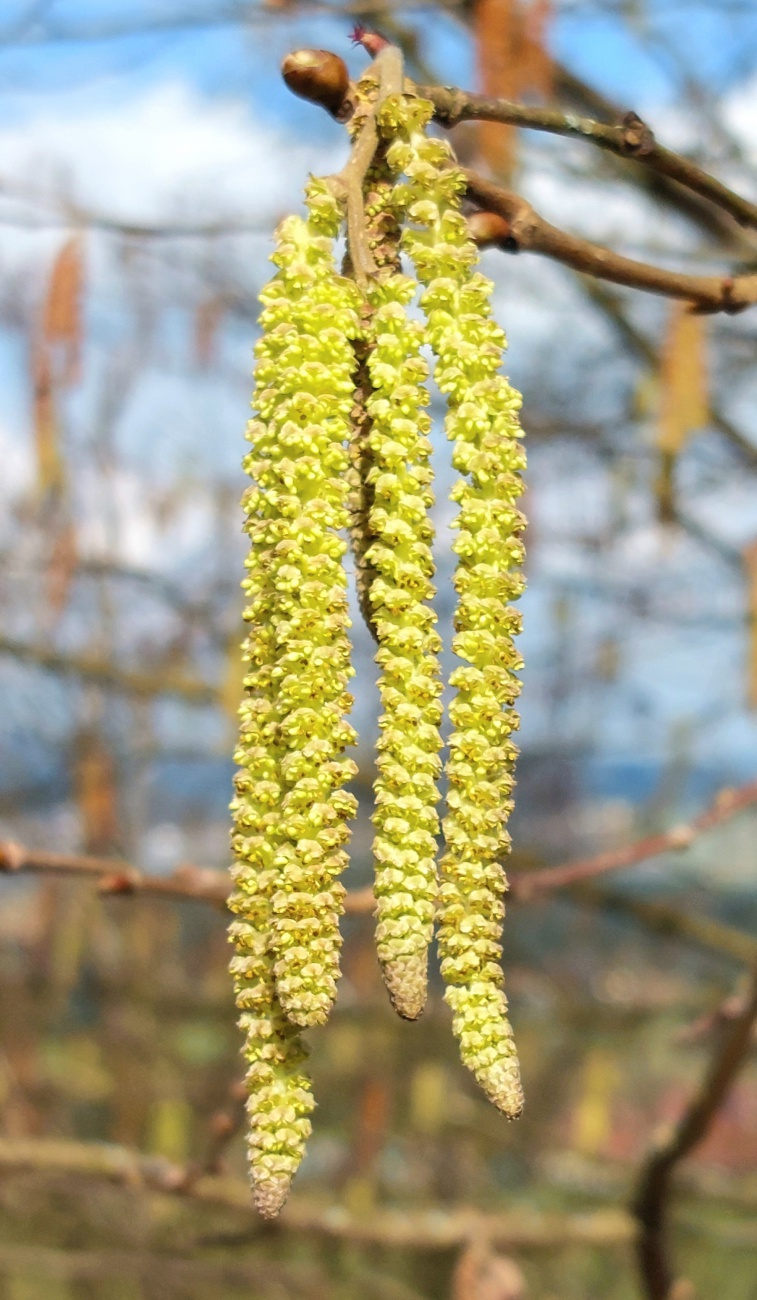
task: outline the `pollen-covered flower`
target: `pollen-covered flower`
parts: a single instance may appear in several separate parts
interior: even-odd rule
[[[310,1130],[309,1114],[314,1105],[309,1082],[302,1069],[306,1051],[297,1031],[283,1015],[276,993],[273,954],[271,950],[272,904],[277,874],[273,864],[280,791],[279,765],[282,752],[277,726],[278,716],[272,686],[270,667],[272,633],[270,625],[262,621],[252,626],[244,651],[252,670],[248,678],[248,695],[240,709],[240,742],[236,757],[241,766],[235,781],[232,877],[237,885],[228,903],[235,918],[228,934],[237,951],[231,963],[237,1006],[241,1013],[239,1024],[245,1035],[243,1054],[247,1062],[248,1156],[255,1201],[262,1215],[273,1218],[286,1198],[291,1180],[301,1160]]]
[[[369,593],[379,647],[376,658],[381,670],[379,684],[382,706],[374,811],[378,954],[393,1005],[407,1019],[417,1018],[426,1002],[427,950],[432,937],[437,896],[436,845],[441,706],[438,655],[440,646],[435,613],[427,602],[433,595],[432,525],[427,514],[432,503],[428,403],[426,363],[421,356],[422,326],[406,314],[416,283],[396,271],[370,287],[372,349],[367,362],[373,390],[365,403],[372,423],[369,439],[371,462],[368,479],[373,499],[369,519],[374,540],[366,556],[376,574]]]
[[[346,864],[347,821],[355,812],[355,799],[342,789],[357,769],[343,753],[356,737],[345,719],[353,701],[345,688],[351,674],[342,530],[347,525],[347,441],[352,400],[353,338],[357,332],[359,299],[354,284],[336,274],[331,243],[341,221],[338,206],[323,182],[310,182],[307,221],[291,216],[280,225],[272,260],[280,270],[261,293],[263,334],[258,346],[253,418],[247,434],[254,447],[244,463],[255,484],[244,497],[250,543],[247,621],[266,627],[259,663],[245,685],[253,698],[264,683],[273,711],[269,752],[275,756],[270,777],[273,815],[267,840],[272,875],[270,940],[278,999],[285,1014],[300,1026],[323,1023],[335,998],[340,940],[338,923],[344,891],[337,879]],[[246,763],[243,743],[239,761]]]
[[[453,443],[453,463],[461,476],[451,494],[458,506],[455,587],[459,595],[452,648],[463,662],[449,677],[456,694],[451,706],[448,811],[444,821],[445,851],[440,867],[439,945],[447,994],[463,1058],[493,1102],[510,1117],[523,1108],[519,1072],[503,987],[500,937],[507,883],[501,860],[510,847],[506,824],[512,805],[513,767],[517,751],[509,736],[519,722],[512,705],[521,687],[516,673],[522,665],[512,639],[521,622],[508,602],[522,594],[523,518],[517,508],[525,460],[518,438],[520,397],[499,372],[505,337],[490,315],[491,283],[474,269],[479,257],[458,207],[465,182],[445,142],[424,135],[433,107],[426,101],[394,98],[381,111],[396,136],[388,157],[407,177],[396,193],[410,223],[402,242],[424,287],[420,302],[427,321],[426,337],[436,356],[435,379],[449,406],[444,429]]]
[[[284,1016],[276,996],[272,957],[266,946],[270,925],[268,900],[261,898],[255,910],[247,893],[241,890],[230,899],[231,908],[245,918],[231,923],[230,935],[238,950],[231,967],[235,981],[237,1006],[243,1011],[238,1022],[245,1036],[243,1054],[248,1065],[245,1077],[249,1126],[247,1139],[249,1165],[255,1203],[260,1213],[269,1218],[276,1216],[286,1198],[294,1175],[299,1167],[311,1128],[309,1116],[315,1106],[309,1079],[302,1068],[308,1052],[295,1026]]]
[[[343,788],[356,769],[344,752],[355,736],[345,717],[353,701],[345,689],[350,676],[346,579],[341,562],[345,546],[338,533],[347,523],[346,446],[352,397],[353,339],[358,327],[356,288],[334,270],[332,243],[342,216],[325,183],[313,181],[308,189],[308,219],[288,218],[279,227],[273,261],[279,270],[260,296],[264,305],[253,406],[258,415],[248,427],[252,450],[244,463],[254,482],[243,498],[249,539],[245,658],[249,666],[241,708],[233,838],[235,891],[229,904],[238,917],[230,929],[237,952],[232,964],[249,1068],[250,1162],[256,1197],[263,1213],[276,1213],[302,1155],[313,1102],[301,1068],[305,1051],[294,1026],[324,1022],[335,995],[340,943],[339,922],[344,891],[337,878],[346,863],[347,824],[356,802]]]
[[[366,233],[377,270],[368,287],[363,312],[363,337],[357,342],[356,397],[353,413],[351,529],[360,606],[378,644],[379,684],[382,708],[375,788],[374,847],[378,953],[391,1002],[402,1017],[415,1019],[426,1001],[428,946],[432,936],[438,887],[435,867],[441,708],[435,613],[426,602],[433,594],[432,527],[427,513],[432,502],[426,362],[419,356],[423,328],[406,313],[418,285],[400,272],[398,211],[394,202],[394,172],[387,162],[388,141],[380,141],[363,188]],[[357,88],[369,105],[375,100],[376,89],[369,78]]]

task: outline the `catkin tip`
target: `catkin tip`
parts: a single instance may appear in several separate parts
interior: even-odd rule
[[[424,1010],[427,998],[427,958],[426,951],[382,964],[384,981],[394,1010],[405,1020],[412,1021],[418,1019]]]
[[[253,1192],[255,1207],[263,1218],[271,1220],[277,1217],[287,1199],[291,1185],[291,1179],[282,1176],[277,1178],[255,1179],[253,1183]]]
[[[508,1068],[506,1064],[483,1075],[478,1075],[478,1080],[485,1094],[507,1119],[515,1120],[523,1113],[524,1097],[516,1063]]]

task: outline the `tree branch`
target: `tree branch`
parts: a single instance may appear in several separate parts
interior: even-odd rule
[[[713,952],[748,967],[757,962],[757,940],[751,934],[709,916],[683,911],[672,902],[655,900],[605,890],[588,882],[571,887],[570,898],[582,905],[586,904],[603,913],[614,912],[630,918],[645,928],[666,938],[674,938],[709,952]]]
[[[741,225],[757,229],[757,205],[742,197],[690,160],[658,144],[650,128],[633,112],[627,113],[619,125],[613,125],[543,107],[528,106],[444,86],[417,86],[415,90],[434,104],[436,120],[448,129],[463,121],[486,120],[583,140],[620,157],[634,159],[722,208]]]
[[[581,281],[585,293],[599,308],[614,327],[619,337],[635,351],[638,357],[656,371],[659,366],[659,355],[654,346],[630,320],[623,307],[621,298],[592,277],[587,277]],[[739,452],[752,466],[757,466],[757,446],[726,417],[713,401],[710,414],[712,424]]]
[[[525,250],[542,254],[591,276],[648,292],[691,302],[699,311],[737,313],[757,302],[757,275],[732,276],[699,276],[670,271],[628,258],[561,230],[542,218],[523,197],[505,189],[469,170],[463,169],[468,185],[468,197],[481,208],[503,218],[505,225],[491,243],[509,252]]]
[[[101,893],[116,895],[148,895],[198,901],[224,907],[230,887],[224,872],[186,864],[167,876],[150,875],[123,859],[32,850],[14,842],[0,842],[0,874],[57,874],[87,876],[96,880]],[[693,820],[657,834],[644,837],[618,849],[552,867],[510,873],[510,896],[519,902],[529,902],[558,889],[580,884],[606,874],[633,866],[668,852],[686,849],[701,835],[757,804],[757,781],[736,789],[725,789],[718,794],[712,805]],[[347,892],[345,912],[354,915],[372,912],[375,902],[372,890],[368,887]]]
[[[654,1147],[642,1169],[631,1209],[641,1229],[637,1244],[638,1267],[648,1300],[669,1300],[674,1279],[667,1233],[668,1204],[671,1190],[671,1180],[675,1168],[706,1136],[738,1072],[748,1056],[752,1043],[752,1033],[757,1017],[757,966],[755,966],[749,994],[738,1016],[733,1020],[714,1051],[701,1086],[671,1132]]]
[[[393,94],[401,92],[403,81],[402,53],[395,45],[385,45],[374,59],[368,73],[379,82],[375,100],[365,112],[347,164],[338,175],[327,178],[346,201],[347,223],[347,247],[353,274],[358,285],[364,288],[370,276],[375,275],[377,266],[368,243],[363,200],[363,182],[374,157],[378,143],[376,115],[384,100]]]
[[[750,233],[722,210],[657,172],[645,167],[623,168],[621,160],[610,157],[610,161],[617,166],[617,174],[622,174],[655,202],[674,210],[718,242],[722,247],[735,256],[748,258],[753,255],[755,245]],[[618,123],[623,115],[623,107],[615,103],[579,77],[558,60],[553,65],[556,92],[564,100],[579,107],[581,111],[611,123]]]
[[[678,825],[666,831],[650,835],[617,849],[565,864],[516,875],[511,885],[511,891],[520,901],[530,899],[542,892],[577,884],[639,863],[672,851],[686,849],[701,835],[723,823],[750,807],[757,805],[757,780],[738,789],[725,789],[719,792],[712,805],[690,822]]]
[[[107,687],[137,696],[174,695],[195,704],[210,705],[218,703],[219,696],[218,688],[199,679],[185,676],[179,671],[137,671],[120,667],[112,661],[88,655],[63,652],[41,645],[37,646],[0,635],[0,656],[7,656],[43,669],[66,675],[81,677]]]
[[[480,1234],[493,1244],[522,1248],[580,1243],[601,1246],[630,1243],[635,1235],[631,1215],[620,1209],[602,1210],[584,1214],[536,1213],[529,1211],[482,1212],[473,1207],[457,1206],[429,1211],[376,1209],[368,1216],[353,1216],[344,1205],[326,1206],[295,1196],[290,1199],[276,1224],[263,1224],[253,1207],[248,1184],[240,1179],[212,1175],[188,1180],[184,1166],[115,1145],[51,1139],[0,1139],[0,1169],[100,1178],[135,1189],[174,1195],[243,1213],[265,1234],[293,1231],[315,1234],[326,1238],[416,1250],[445,1251],[468,1242],[473,1234]]]

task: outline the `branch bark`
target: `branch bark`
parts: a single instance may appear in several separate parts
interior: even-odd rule
[[[167,876],[149,875],[133,864],[122,859],[34,850],[13,842],[0,842],[0,874],[57,874],[87,876],[96,881],[101,893],[115,895],[149,895],[171,899],[192,900],[224,907],[230,888],[224,872],[186,864]],[[668,852],[686,849],[703,834],[757,804],[757,781],[736,789],[726,789],[719,792],[712,805],[690,822],[635,841],[618,849],[551,867],[510,873],[510,894],[517,902],[529,902],[559,889],[578,885],[604,875],[633,866]],[[372,889],[365,888],[348,892],[345,902],[346,913],[356,915],[372,912],[375,902]]]
[[[585,141],[617,156],[637,161],[722,208],[741,225],[757,229],[757,206],[728,187],[687,158],[658,144],[651,129],[633,112],[627,113],[619,124],[614,125],[548,108],[529,106],[444,86],[417,86],[416,92],[434,104],[436,120],[444,127],[450,128],[464,121],[476,120],[497,122]]]
[[[659,295],[691,302],[700,312],[736,314],[757,302],[757,275],[729,276],[700,276],[670,271],[628,258],[557,228],[540,216],[523,197],[501,187],[472,171],[463,169],[468,185],[468,197],[483,210],[492,212],[503,218],[507,227],[494,243],[505,251],[514,252],[525,250],[541,254],[594,277]]]
[[[617,849],[572,862],[516,875],[511,890],[520,901],[532,898],[542,892],[577,884],[639,863],[662,855],[668,852],[686,849],[700,836],[748,808],[757,805],[757,780],[737,789],[725,789],[719,792],[712,805],[691,821],[671,828],[667,831],[650,835]]]
[[[290,1199],[276,1223],[263,1225],[252,1205],[248,1184],[240,1179],[211,1175],[188,1180],[185,1168],[160,1157],[147,1156],[130,1149],[113,1145],[51,1139],[0,1139],[0,1170],[32,1171],[102,1179],[136,1189],[172,1195],[239,1212],[267,1234],[291,1231],[311,1233],[325,1238],[414,1250],[445,1251],[468,1243],[473,1235],[481,1235],[494,1245],[527,1248],[582,1243],[599,1246],[631,1243],[635,1230],[630,1214],[618,1208],[575,1215],[513,1211],[487,1214],[467,1205],[429,1211],[377,1209],[368,1216],[353,1215],[342,1205],[326,1206],[295,1196]]]
[[[676,1167],[707,1135],[738,1072],[744,1063],[751,1049],[753,1028],[757,1019],[757,964],[754,969],[750,991],[739,1015],[732,1022],[713,1054],[701,1086],[674,1128],[654,1147],[642,1169],[632,1204],[632,1211],[639,1225],[637,1256],[640,1275],[648,1300],[670,1300],[674,1279],[668,1236],[668,1218],[672,1176]]]

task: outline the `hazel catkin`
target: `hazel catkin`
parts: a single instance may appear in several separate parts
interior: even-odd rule
[[[296,1027],[324,1022],[335,996],[340,944],[339,923],[344,891],[338,877],[346,863],[345,843],[356,800],[342,788],[356,770],[344,751],[355,739],[346,717],[352,702],[345,688],[351,674],[342,530],[347,523],[346,446],[352,397],[352,340],[358,327],[356,286],[335,272],[332,243],[342,217],[335,199],[324,183],[312,182],[307,192],[308,220],[290,217],[280,225],[272,259],[278,270],[264,292],[252,421],[247,432],[253,447],[244,465],[254,480],[244,499],[249,549],[245,618],[250,628],[243,655],[249,667],[242,704],[232,846],[234,852],[231,938],[237,950],[231,965],[249,1065],[250,1165],[256,1198],[264,1213],[275,1213],[303,1153],[313,1101],[301,1067],[306,1053]]]
[[[523,1103],[518,1064],[503,986],[500,939],[507,883],[501,859],[510,850],[506,824],[512,805],[513,767],[517,750],[509,736],[519,723],[512,705],[521,687],[517,674],[522,664],[513,642],[521,618],[507,603],[521,594],[523,548],[520,536],[525,521],[517,508],[525,457],[518,441],[520,397],[499,372],[505,337],[490,315],[491,282],[474,269],[479,258],[459,208],[465,182],[446,142],[425,135],[433,109],[428,101],[395,97],[381,109],[381,125],[395,134],[387,157],[407,178],[397,191],[408,221],[402,241],[424,289],[419,300],[427,322],[426,337],[436,357],[434,380],[447,401],[446,434],[453,443],[453,464],[460,474],[451,496],[461,509],[454,524],[459,536],[452,546],[458,557],[454,583],[458,596],[453,649],[464,664],[449,675],[456,694],[450,706],[447,813],[443,823],[445,849],[440,865],[439,947],[442,973],[463,1060],[493,1102],[510,1118],[519,1114]]]

